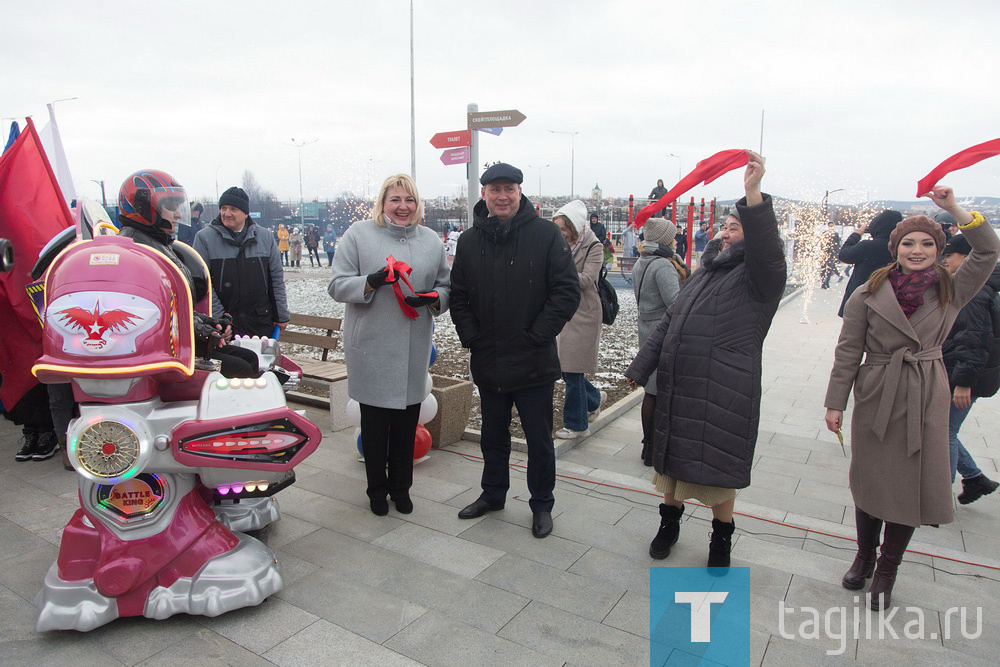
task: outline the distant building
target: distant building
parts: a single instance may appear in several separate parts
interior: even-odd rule
[[[596,182],[591,194],[591,199],[598,200],[602,199],[602,190]]]

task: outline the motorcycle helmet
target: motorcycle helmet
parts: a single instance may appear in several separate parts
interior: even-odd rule
[[[170,174],[157,170],[139,170],[128,176],[121,186],[118,200],[120,216],[143,225],[169,230],[174,222],[185,225],[190,225],[190,210],[185,189]]]

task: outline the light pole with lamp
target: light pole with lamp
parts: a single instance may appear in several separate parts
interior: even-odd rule
[[[105,193],[105,181],[101,180],[91,179],[93,183],[99,184],[101,190],[102,196],[102,204],[105,209],[107,209],[107,203]]]
[[[542,166],[527,165],[531,168],[538,169],[538,195],[540,199],[542,195],[541,184],[541,173],[542,169],[547,168],[552,165],[547,164]]]
[[[215,174],[216,201],[218,201],[220,197],[219,192],[219,188],[218,175],[222,165],[218,165]]]
[[[824,220],[828,220],[828,201],[829,195],[834,193],[839,192],[844,190],[844,188],[838,188],[833,190],[826,190],[824,195],[823,202],[823,206]]]
[[[681,180],[682,166],[681,156],[671,153],[666,156],[671,157],[678,160],[678,182]]]
[[[304,146],[317,142],[318,139],[310,141],[297,141],[293,138],[291,138],[292,143],[291,145],[296,147],[298,151],[299,184],[300,188],[300,206],[299,211],[300,223],[300,227],[304,227],[304,202],[302,180],[302,173],[301,150]]]
[[[571,136],[571,186],[570,199],[574,199],[575,185],[575,136],[580,132],[576,131],[561,131],[549,130],[550,133],[565,134]]]

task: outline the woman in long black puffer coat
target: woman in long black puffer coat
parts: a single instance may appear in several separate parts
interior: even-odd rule
[[[869,224],[855,227],[855,231],[845,240],[838,254],[838,261],[854,266],[837,316],[843,317],[844,306],[852,293],[868,280],[872,272],[893,262],[894,258],[888,248],[889,237],[894,228],[903,218],[902,213],[888,208],[875,216]],[[862,241],[862,235],[868,230],[873,239]]]

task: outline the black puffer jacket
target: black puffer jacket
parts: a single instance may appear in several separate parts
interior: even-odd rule
[[[995,335],[993,319],[991,315],[991,303],[998,298],[997,292],[1000,288],[1000,266],[998,266],[985,285],[960,312],[948,337],[942,345],[942,352],[952,390],[958,386],[972,388],[972,397],[989,397],[996,394],[1000,385],[1000,360],[991,357]]]
[[[474,226],[460,236],[451,275],[452,286],[450,311],[463,347],[470,348],[473,381],[491,391],[504,393],[555,381],[561,376],[555,338],[576,311],[580,298],[579,280],[572,256],[557,226],[537,215],[532,204],[522,195],[519,211],[507,225],[501,226],[496,217],[489,217],[483,200],[476,205]]]
[[[746,239],[713,256],[707,248],[701,267],[687,280],[676,301],[653,331],[626,372],[626,376],[641,384],[656,370],[657,397],[653,441],[653,460],[656,471],[686,482],[725,488],[748,487],[759,422],[762,345],[782,296],[786,279],[786,264],[770,197],[765,194],[763,203],[748,208],[744,199],[737,203]]]
[[[873,218],[867,229],[873,239],[862,241],[859,233],[852,233],[844,242],[838,254],[839,262],[855,265],[844,294],[838,314],[842,318],[845,304],[852,293],[868,280],[872,272],[893,262],[893,257],[888,248],[889,237],[898,222],[902,220],[902,214],[893,210],[885,210]]]

